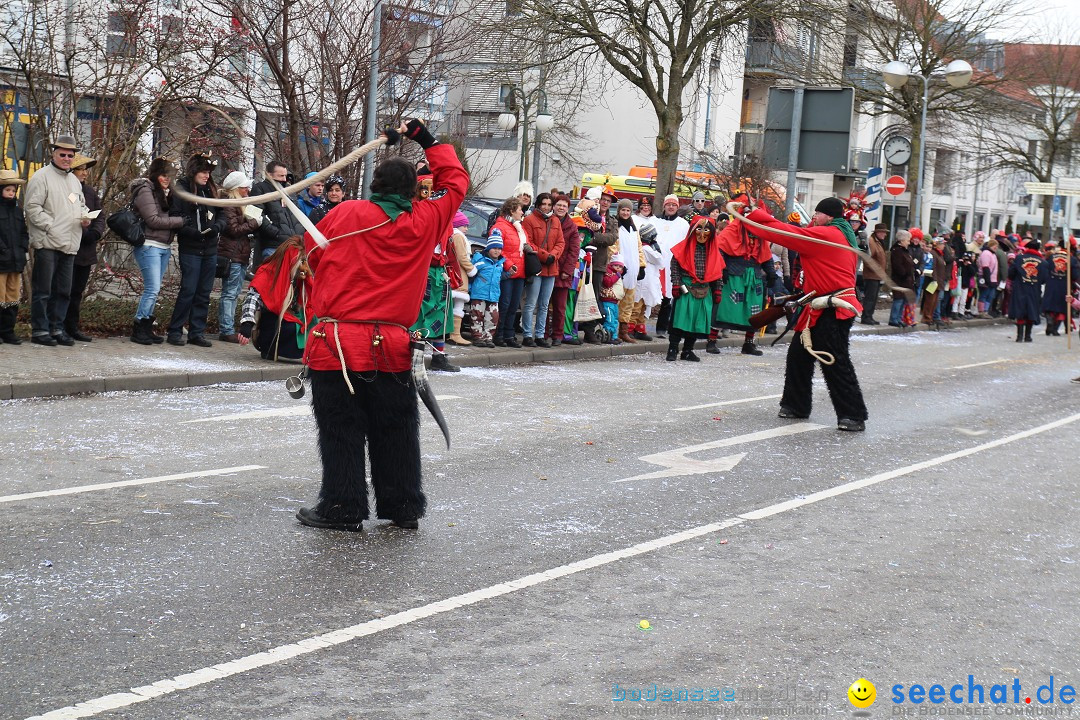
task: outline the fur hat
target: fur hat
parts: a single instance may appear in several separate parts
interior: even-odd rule
[[[226,176],[222,183],[222,188],[227,191],[242,188],[251,188],[252,184],[252,180],[246,176],[242,171],[233,171]]]
[[[171,160],[167,158],[159,157],[153,160],[150,165],[147,172],[147,177],[153,180],[160,176],[174,177],[177,172],[176,168]]]
[[[527,195],[530,199],[534,198],[536,194],[531,183],[523,180],[517,183],[514,187],[511,193],[511,197],[517,197],[523,194]]]
[[[921,242],[925,237],[924,233],[920,227],[914,227],[909,230],[911,237],[912,241]]]
[[[217,163],[208,156],[203,154],[195,154],[190,157],[187,164],[186,169],[188,176],[192,176],[200,172],[212,172],[217,168]]]
[[[815,212],[819,212],[834,218],[842,218],[845,210],[843,202],[838,198],[834,197],[827,197],[820,201],[815,208]]]

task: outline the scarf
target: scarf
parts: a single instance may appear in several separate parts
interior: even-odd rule
[[[854,249],[858,249],[857,239],[856,238],[855,233],[848,221],[842,218],[835,218],[826,224],[828,225],[840,229],[850,246]]]
[[[402,212],[411,212],[412,208],[412,200],[406,196],[397,194],[372,193],[370,197],[370,201],[379,206],[389,217],[394,222]]]
[[[724,264],[722,256],[717,248],[715,231],[711,233],[709,239],[704,245],[706,256],[705,276],[701,278],[697,277],[695,257],[696,249],[699,244],[696,239],[695,228],[702,222],[708,220],[699,216],[689,230],[685,239],[672,248],[672,255],[684,272],[692,278],[695,283],[708,283],[721,279],[724,269]]]
[[[631,232],[637,231],[637,227],[631,218],[624,219],[618,216],[617,219],[618,227],[623,228]]]

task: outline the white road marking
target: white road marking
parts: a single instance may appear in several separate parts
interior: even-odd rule
[[[966,369],[976,367],[998,364],[1010,362],[1008,359],[999,359],[995,360],[963,365],[953,366],[947,369]]]
[[[311,416],[311,404],[304,403],[299,405],[259,410],[202,418],[180,422],[179,424],[184,424],[269,418],[280,417]],[[446,395],[437,395],[436,399],[440,401],[460,399],[460,396]]]
[[[798,423],[691,446],[679,448],[641,457],[640,460],[665,467],[666,469],[608,482],[615,484],[646,479],[653,479],[728,471],[735,467],[746,454],[733,455],[711,460],[696,460],[686,457],[686,454],[790,435],[824,428],[827,426],[811,423]]]
[[[181,675],[47,712],[26,720],[72,720],[130,706],[161,696],[192,688],[401,626],[602,566],[669,547],[735,526],[762,519],[959,459],[1034,436],[1080,420],[1080,413],[980,445],[769,506],[718,522],[695,527],[626,548],[605,553],[387,616],[370,620]]]
[[[684,407],[674,409],[675,412],[680,412],[717,407],[731,405],[760,401],[765,400],[778,399],[783,396],[778,394],[772,395],[730,400],[707,404]]]
[[[253,470],[266,469],[262,465],[246,465],[217,469],[191,472],[171,475],[70,487],[4,496],[0,496],[0,503],[6,503],[32,499],[82,493],[108,489],[145,485],[185,479],[225,475]]]

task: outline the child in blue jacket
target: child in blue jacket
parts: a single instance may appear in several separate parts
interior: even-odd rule
[[[471,259],[477,274],[470,279],[470,301],[468,305],[472,329],[472,341],[476,347],[495,348],[492,332],[498,326],[499,312],[500,284],[504,274],[503,270],[504,260],[502,256],[503,245],[501,237],[494,237],[489,240],[482,253],[476,252]]]

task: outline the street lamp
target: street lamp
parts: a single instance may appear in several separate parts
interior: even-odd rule
[[[920,135],[920,148],[918,166],[918,183],[916,189],[916,202],[914,220],[916,227],[921,227],[921,217],[923,201],[923,187],[925,183],[925,164],[926,124],[928,100],[928,77],[912,72],[910,66],[901,61],[895,60],[886,64],[881,70],[884,81],[890,88],[898,90],[905,86],[911,78],[919,78],[923,83]],[[957,59],[950,62],[943,70],[932,73],[930,77],[944,77],[951,87],[960,88],[968,84],[973,74],[973,67],[964,60]]]
[[[531,180],[535,190],[539,177],[539,150],[542,134],[553,129],[555,125],[555,119],[547,110],[547,96],[543,88],[539,87],[528,94],[516,86],[509,86],[505,93],[505,109],[496,119],[496,124],[501,130],[508,131],[514,128],[518,121],[518,101],[520,98],[522,134],[522,140],[519,163],[519,180],[525,179],[525,162],[527,154],[529,123],[528,108],[538,103],[538,111],[532,122],[535,129],[534,140],[534,154]]]

